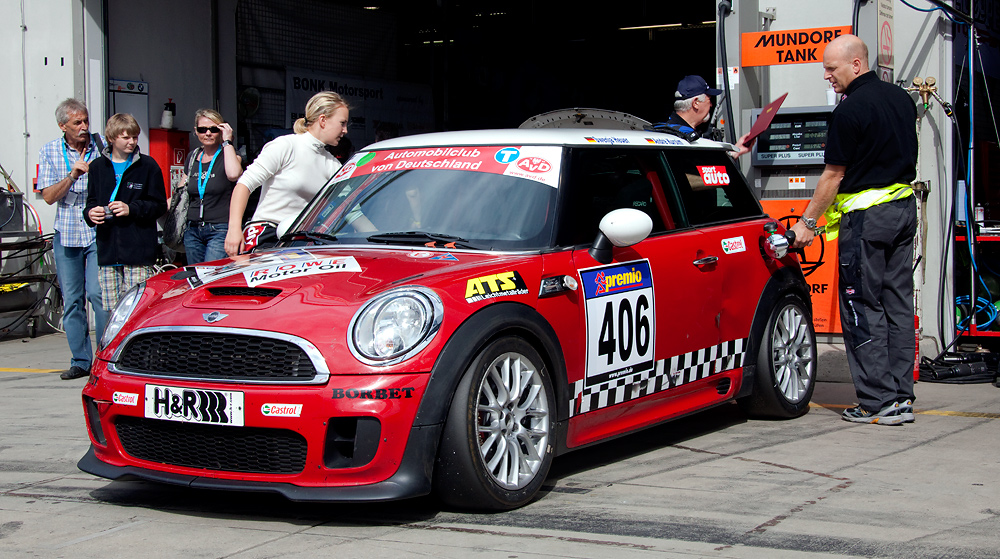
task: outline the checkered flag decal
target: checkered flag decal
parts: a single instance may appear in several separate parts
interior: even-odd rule
[[[660,392],[716,374],[741,367],[744,361],[747,338],[735,340],[665,359],[656,361],[654,368],[638,372],[593,386],[585,387],[585,380],[581,379],[573,383],[573,399],[570,403],[570,416],[577,415],[601,409]]]

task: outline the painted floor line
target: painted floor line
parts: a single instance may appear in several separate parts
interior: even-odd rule
[[[0,368],[0,372],[28,373],[55,373],[64,371],[66,369],[46,369],[24,368]]]
[[[942,410],[926,410],[914,409],[914,414],[919,415],[933,415],[940,416],[963,417],[985,418],[994,419],[1000,419],[1000,413],[974,412],[965,412]],[[829,404],[822,404],[810,402],[810,407],[833,409],[846,409],[855,406],[851,405]]]

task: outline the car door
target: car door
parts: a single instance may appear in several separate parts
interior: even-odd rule
[[[718,256],[702,231],[684,225],[679,196],[671,189],[664,159],[659,149],[611,148],[574,148],[567,195],[573,199],[568,208],[579,237],[574,239],[573,263],[580,279],[582,296],[581,327],[586,339],[583,370],[569,371],[572,399],[568,441],[571,447],[631,430],[705,405],[715,397],[694,396],[699,382],[723,367],[727,353],[720,348],[719,319],[722,296],[722,280],[717,268]],[[614,261],[604,265],[594,259],[582,243],[592,241],[601,218],[612,210],[627,207],[646,212],[653,222],[652,235],[634,246],[614,249]],[[689,399],[674,408],[670,401],[686,394]]]

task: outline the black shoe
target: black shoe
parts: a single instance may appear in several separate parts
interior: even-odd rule
[[[64,380],[69,380],[84,377],[89,375],[89,372],[87,370],[77,366],[73,366],[61,374],[60,378]]]

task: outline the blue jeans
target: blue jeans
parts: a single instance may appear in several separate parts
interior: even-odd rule
[[[56,230],[53,242],[53,254],[63,300],[63,326],[72,356],[71,365],[89,370],[93,355],[88,329],[87,299],[89,300],[95,315],[95,324],[98,340],[102,334],[107,323],[109,314],[103,307],[98,277],[97,247],[95,242],[86,247],[64,247],[61,243],[60,233]]]
[[[185,232],[184,241],[187,264],[194,264],[226,258],[225,241],[228,229],[228,223],[203,223],[197,226],[194,222],[190,222]]]

